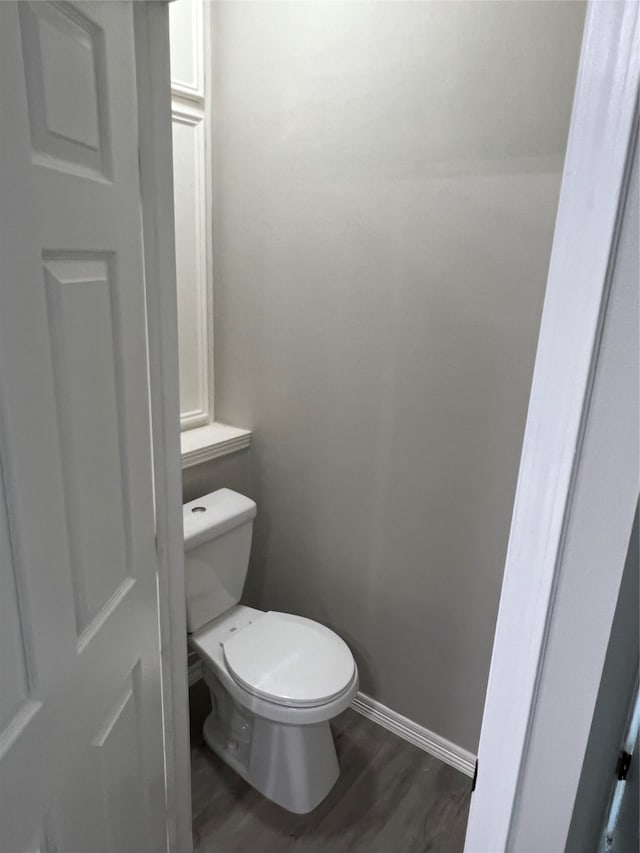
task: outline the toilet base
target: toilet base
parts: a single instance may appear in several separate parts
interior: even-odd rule
[[[204,723],[203,734],[206,743],[213,751],[253,787],[266,797],[291,812],[301,814],[309,813],[326,798],[339,776],[339,767],[331,729],[328,721],[306,725],[290,725],[271,721],[251,714],[236,704],[216,679],[209,677],[207,681],[211,691],[213,710]]]

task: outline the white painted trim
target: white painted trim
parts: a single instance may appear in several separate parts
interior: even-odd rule
[[[472,753],[401,715],[363,693],[359,692],[351,707],[365,717],[465,774],[471,778],[474,774],[476,757]]]
[[[190,0],[191,5],[194,12],[192,20],[192,38],[195,49],[193,59],[193,83],[171,79],[171,94],[198,102],[204,101],[205,93],[204,52],[205,25],[203,0]]]
[[[180,124],[193,130],[194,178],[195,194],[193,200],[193,210],[195,222],[195,278],[189,285],[190,296],[192,287],[197,309],[197,327],[192,330],[197,342],[197,364],[195,368],[198,382],[197,408],[191,411],[181,411],[180,421],[181,429],[185,430],[205,425],[213,419],[213,373],[212,302],[213,296],[211,260],[209,250],[211,227],[211,221],[209,200],[210,170],[207,160],[207,135],[209,124],[203,107],[190,104],[184,104],[173,99],[171,112],[172,124]]]
[[[182,413],[180,414],[180,426],[183,431],[197,428],[205,426],[210,423],[209,413],[201,409]]]
[[[177,313],[174,233],[168,11],[166,2],[133,3],[135,32],[140,146],[140,171],[145,269],[150,386],[158,571],[158,601],[160,626],[166,793],[167,847],[170,853],[190,853],[193,849],[191,814],[191,791],[183,537],[182,532],[182,476],[180,462]]]
[[[203,10],[204,39],[203,46],[205,60],[203,72],[204,98],[203,104],[205,127],[204,153],[205,159],[205,208],[206,212],[205,267],[207,296],[208,300],[206,318],[208,360],[207,364],[208,386],[208,409],[210,421],[215,423],[215,389],[214,344],[215,325],[214,320],[214,273],[213,246],[215,235],[215,228],[213,218],[213,183],[214,179],[213,134],[214,130],[213,75],[213,14],[211,2],[205,2]]]
[[[241,450],[249,448],[251,444],[252,434],[250,430],[235,427],[224,424],[214,422],[204,426],[193,429],[181,431],[181,452],[183,469]]]
[[[640,487],[640,339],[639,328],[640,234],[638,206],[639,176],[637,158],[633,170],[620,199],[620,224],[611,253],[609,282],[604,295],[606,308],[598,332],[578,458],[555,581],[524,760],[520,772],[515,814],[509,836],[509,849],[565,850],[607,653]],[[546,815],[543,823],[538,819],[541,812]]]
[[[527,763],[531,729],[544,664],[551,617],[582,446],[599,337],[605,311],[610,257],[615,241],[640,73],[640,7],[635,3],[592,3],[588,8],[537,355],[536,360],[481,733],[477,788],[472,800],[465,853],[500,853],[510,849],[510,832],[518,809],[522,769]]]
[[[359,692],[353,701],[351,707],[360,714],[385,729],[472,778],[474,776],[476,756],[463,748],[434,733],[392,710],[363,693]],[[203,678],[202,660],[198,659],[192,662],[188,669],[190,688]]]
[[[194,200],[196,225],[197,269],[194,285],[198,316],[196,333],[197,341],[198,407],[191,411],[181,411],[181,429],[186,430],[203,427],[215,421],[214,372],[213,260],[212,245],[213,222],[212,175],[213,165],[211,136],[213,132],[212,69],[212,24],[211,3],[200,0],[190,0],[194,9],[192,38],[197,51],[194,60],[194,75],[197,84],[193,87],[172,79],[172,120],[193,127],[196,134],[196,186],[200,188]]]

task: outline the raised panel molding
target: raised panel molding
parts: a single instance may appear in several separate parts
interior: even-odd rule
[[[173,94],[197,101],[203,101],[205,94],[204,49],[204,12],[202,0],[175,0],[169,5],[170,27],[171,69],[171,86]]]
[[[180,423],[182,431],[205,427],[214,420],[213,375],[213,301],[211,243],[212,222],[209,213],[211,202],[210,170],[207,160],[208,136],[210,128],[208,81],[210,42],[210,14],[207,5],[200,0],[175,0],[170,6],[170,32],[175,215],[176,235],[176,257],[178,300],[180,395]]]
[[[124,453],[122,379],[117,355],[120,351],[115,258],[106,253],[46,253],[43,259],[52,358],[61,448],[67,528],[77,632],[81,645],[93,622],[112,601],[120,600],[130,578],[129,561],[130,541],[126,464]]]
[[[207,171],[205,155],[205,120],[201,111],[174,104],[172,108],[175,197],[177,294],[178,300],[180,393],[181,427],[185,429],[207,425],[212,415],[210,329],[211,307],[211,281],[207,243],[208,224],[207,207]]]
[[[99,28],[68,3],[24,2],[18,3],[33,160],[41,165],[93,178],[109,179],[111,175],[111,160],[103,34]]]

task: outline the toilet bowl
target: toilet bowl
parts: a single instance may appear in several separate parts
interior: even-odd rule
[[[211,694],[212,710],[205,722],[202,734],[208,746],[257,790],[286,809],[296,813],[308,813],[324,799],[338,778],[339,768],[329,721],[348,707],[358,691],[357,667],[347,644],[330,629],[308,618],[271,611],[265,612],[238,604],[247,571],[255,504],[243,496],[224,488],[184,506],[185,568],[189,645],[202,658],[205,682]]]

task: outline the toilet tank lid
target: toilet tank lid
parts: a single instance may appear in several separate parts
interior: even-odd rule
[[[234,491],[225,488],[218,490],[185,504],[183,510],[184,548],[188,550],[202,543],[219,536],[228,531],[254,518],[256,514],[256,505],[254,501]]]

